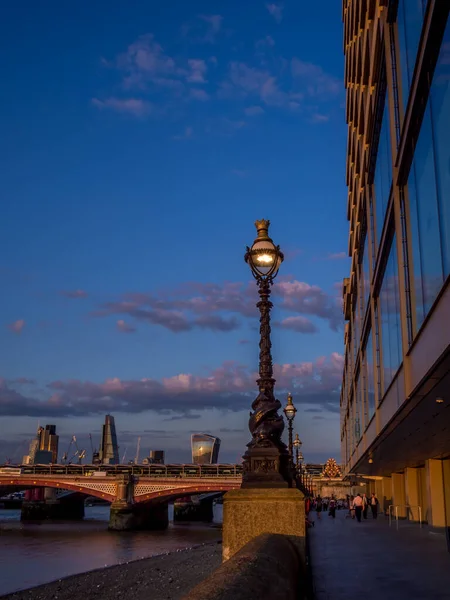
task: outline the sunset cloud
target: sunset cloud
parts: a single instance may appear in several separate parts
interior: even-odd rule
[[[123,333],[131,333],[136,332],[136,328],[128,324],[123,320],[118,320],[116,324],[117,330]]]
[[[87,292],[81,289],[76,289],[78,290],[64,290],[60,292],[60,294],[68,298],[74,299],[81,298],[85,298],[89,295],[88,294]]]
[[[224,332],[236,330],[240,327],[240,321],[235,317],[256,318],[258,314],[255,305],[257,301],[257,289],[253,282],[246,284],[229,282],[221,285],[190,282],[173,289],[151,294],[137,293],[128,293],[118,300],[106,302],[92,313],[92,317],[106,317],[112,315],[119,315],[166,328],[175,333],[185,332],[200,328]],[[293,313],[278,323],[280,327],[306,333],[312,333],[316,330],[314,324],[305,316],[314,316],[327,321],[332,331],[337,331],[342,326],[343,320],[340,297],[328,294],[319,287],[294,280],[282,280],[273,286],[273,294],[278,308]]]
[[[116,378],[108,379],[102,383],[76,380],[58,380],[50,382],[36,396],[27,395],[16,389],[14,384],[0,378],[0,415],[8,416],[55,417],[84,416],[110,412],[125,413],[139,413],[151,411],[170,417],[179,415],[196,413],[201,410],[216,409],[226,412],[247,410],[256,391],[257,373],[238,363],[229,360],[206,375],[180,374],[158,380],[146,378],[126,381]],[[326,411],[337,412],[339,408],[339,387],[341,382],[343,363],[342,355],[334,353],[327,357],[319,357],[314,362],[274,365],[274,376],[277,381],[277,390],[279,394],[286,390],[299,391],[296,403],[312,405]]]
[[[25,321],[24,319],[20,319],[6,326],[14,333],[18,335],[20,335],[22,331],[25,326]]]

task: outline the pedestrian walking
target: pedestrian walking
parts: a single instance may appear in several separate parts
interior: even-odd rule
[[[369,506],[369,502],[367,497],[365,493],[364,493],[362,497],[363,501],[363,508],[362,512],[364,520],[365,519],[367,519]]]
[[[358,522],[361,522],[361,518],[363,509],[363,499],[359,493],[356,496],[353,501],[353,506],[355,513],[356,518]]]
[[[321,513],[323,509],[323,503],[322,499],[319,494],[316,500],[316,507],[317,517],[319,521],[321,518]]]
[[[330,516],[334,519],[336,515],[336,502],[334,498],[334,496],[332,496],[329,503],[329,516]]]
[[[378,498],[377,498],[375,493],[372,493],[372,495],[370,501],[370,506],[372,513],[372,517],[377,520],[378,511],[378,507],[379,503]]]

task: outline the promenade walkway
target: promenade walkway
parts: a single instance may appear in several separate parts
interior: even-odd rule
[[[360,523],[345,516],[349,513],[345,510],[337,511],[335,521],[324,512],[319,522],[315,511],[309,514],[316,526],[310,529],[310,547],[313,581],[317,600],[347,600],[359,598],[366,600],[450,600],[450,556],[444,535],[432,533],[425,524],[421,530],[417,524],[400,521],[398,532],[394,523],[389,528],[388,519],[381,515],[376,521],[370,517]]]

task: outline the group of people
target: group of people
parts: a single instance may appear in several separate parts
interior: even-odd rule
[[[367,519],[370,507],[372,518],[377,519],[378,513],[379,501],[374,492],[369,499],[366,494],[359,493],[355,496],[347,496],[347,499],[343,505],[349,510],[348,516],[361,522],[362,518]],[[317,518],[320,521],[322,512],[326,512],[328,509],[328,515],[334,519],[336,515],[336,509],[341,508],[341,504],[333,497],[324,499],[318,496],[313,500],[312,507],[316,510]]]
[[[372,518],[376,519],[378,515],[378,511],[379,503],[378,499],[374,492],[369,499],[365,494],[360,494],[358,493],[355,497],[349,498],[349,517],[355,519],[359,522],[361,522],[362,518],[366,519],[368,518],[369,506],[371,510]]]

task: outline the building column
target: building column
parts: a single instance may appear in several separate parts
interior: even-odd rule
[[[387,514],[388,509],[392,502],[392,492],[391,477],[383,477],[382,479],[376,480],[375,485],[375,492],[379,502],[379,511],[384,514]]]
[[[446,526],[446,516],[444,490],[444,484],[443,461],[436,459],[431,459],[426,461],[425,469],[426,471],[427,493],[428,497],[428,524],[435,528],[444,529]]]
[[[407,513],[406,508],[405,477],[403,473],[392,473],[391,478],[392,499],[392,503],[394,506],[394,511],[398,510],[398,518],[406,518]]]
[[[423,511],[421,504],[420,473],[418,468],[406,468],[405,471],[406,497],[406,503],[409,507],[407,513],[411,521],[418,522],[421,517],[423,520],[423,514],[419,514],[419,505]]]

